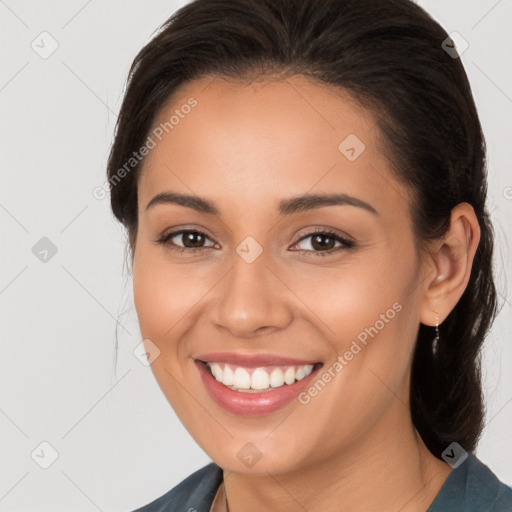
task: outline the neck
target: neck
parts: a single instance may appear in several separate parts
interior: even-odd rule
[[[264,512],[278,508],[282,512],[295,512],[299,510],[321,510],[327,512],[339,512],[341,506],[345,512],[378,511],[425,512],[435,498],[451,469],[447,464],[432,455],[413,426],[408,409],[405,424],[403,416],[399,421],[381,422],[365,438],[326,458],[285,473],[273,474],[269,472],[264,476],[246,475],[224,471],[224,488],[227,498],[229,512],[241,512],[247,510],[254,512]],[[405,407],[400,402],[399,407]]]

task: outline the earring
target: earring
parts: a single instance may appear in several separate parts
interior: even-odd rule
[[[435,337],[433,341],[433,346],[432,348],[434,356],[436,355],[439,341],[439,314],[436,310],[437,319],[436,320],[436,332]]]

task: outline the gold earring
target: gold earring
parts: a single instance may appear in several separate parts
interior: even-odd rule
[[[439,314],[436,310],[437,319],[436,320],[436,332],[435,337],[433,341],[433,348],[432,348],[434,356],[436,355],[438,347],[439,339]]]

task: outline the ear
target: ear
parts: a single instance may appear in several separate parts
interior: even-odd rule
[[[472,206],[464,202],[452,209],[449,230],[443,237],[433,243],[430,255],[430,269],[428,273],[428,277],[424,282],[424,291],[420,314],[420,322],[426,325],[435,326],[437,318],[436,310],[439,314],[439,325],[445,319],[456,305],[465,290],[469,280],[474,257],[480,240],[480,227]]]

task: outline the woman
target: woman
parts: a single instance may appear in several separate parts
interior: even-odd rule
[[[137,56],[132,67],[108,165],[112,210],[128,231],[133,268],[134,300],[147,357],[162,391],[189,432],[213,461],[140,511],[402,511],[512,510],[512,492],[473,454],[484,422],[478,355],[496,312],[497,299],[492,272],[493,235],[486,204],[485,145],[471,90],[452,38],[422,9],[409,0],[197,0],[178,10]]]

